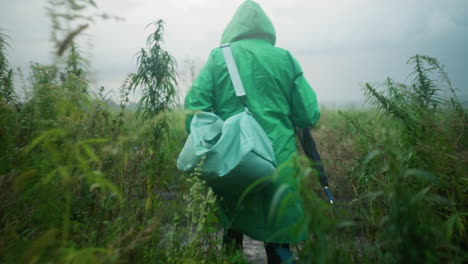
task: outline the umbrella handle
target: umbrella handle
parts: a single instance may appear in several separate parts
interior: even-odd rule
[[[328,187],[329,186],[324,186],[324,189],[330,203],[331,204],[335,203],[334,202],[334,200]]]
[[[308,128],[304,128],[300,130],[299,137],[304,151],[307,157],[314,162],[313,168],[317,170],[319,177],[320,182],[324,189],[330,204],[334,204],[334,200],[329,189],[325,170],[321,162],[320,156],[317,149],[316,144]]]

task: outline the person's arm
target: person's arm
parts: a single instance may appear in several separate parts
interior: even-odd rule
[[[311,126],[317,122],[320,116],[319,108],[315,93],[303,75],[302,69],[297,61],[292,57],[291,58],[293,66],[293,84],[291,92],[290,102],[291,112],[291,118],[293,123],[295,127],[303,128]]]
[[[315,93],[306,80],[300,67],[296,60],[292,57],[293,67],[295,72],[291,96],[291,107],[292,119],[295,126],[300,128],[298,134],[303,150],[308,158],[313,161],[312,166],[316,171],[318,173],[320,182],[325,192],[330,203],[333,204],[334,200],[329,189],[327,176],[319,155],[316,144],[310,132],[310,127],[317,122],[320,116],[320,113]]]
[[[205,65],[196,79],[193,83],[185,99],[185,103],[186,115],[186,121],[185,123],[188,133],[190,133],[190,127],[191,121],[196,111],[212,111],[214,104],[214,96],[213,92],[214,86],[214,82],[212,66],[213,62],[213,52],[212,52],[207,63]]]

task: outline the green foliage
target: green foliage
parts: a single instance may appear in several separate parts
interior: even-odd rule
[[[121,18],[109,15],[105,13],[97,13],[99,10],[95,1],[93,0],[48,0],[47,13],[52,23],[52,30],[51,39],[55,46],[55,55],[58,57],[62,57],[65,53],[73,44],[78,35],[88,28],[90,23],[94,23],[98,19],[110,19],[121,20]]]
[[[196,170],[195,172],[187,177],[186,182],[189,187],[188,192],[182,197],[186,205],[182,215],[176,214],[174,221],[167,234],[167,241],[164,246],[168,263],[229,263],[235,260],[237,264],[246,262],[239,256],[234,256],[237,260],[230,259],[231,255],[224,255],[220,249],[221,241],[220,237],[218,233],[219,227],[218,221],[216,215],[216,206],[217,208],[216,198],[214,194],[199,177],[200,173]]]
[[[390,78],[384,83],[385,91],[380,92],[370,85],[366,84],[367,97],[374,102],[383,114],[393,119],[395,134],[384,133],[380,140],[382,144],[365,161],[362,174],[371,179],[374,183],[370,191],[374,193],[369,205],[376,203],[387,210],[371,213],[380,225],[378,239],[387,253],[385,260],[391,263],[397,262],[416,263],[439,263],[447,257],[456,262],[460,259],[463,245],[467,243],[465,234],[466,216],[462,217],[467,211],[463,187],[466,183],[465,173],[467,169],[464,151],[466,144],[462,139],[467,137],[467,124],[466,113],[456,98],[447,75],[437,60],[431,57],[416,55],[408,61],[414,65],[413,82],[409,85],[394,83]],[[444,100],[442,92],[444,88],[451,92],[451,98]],[[439,77],[440,84],[434,80],[434,74]],[[456,218],[457,225],[449,224]],[[437,228],[444,225],[445,229]]]
[[[12,104],[16,103],[16,99],[15,94],[13,88],[13,71],[9,67],[8,63],[6,50],[9,46],[7,39],[8,37],[0,31],[0,101],[2,104],[7,103]]]
[[[368,156],[365,162],[366,166],[381,158],[380,165],[383,159],[385,165],[375,172],[381,174],[371,176],[376,183],[370,193],[366,194],[370,199],[371,203],[379,202],[384,207],[384,211],[374,213],[374,217],[378,217],[377,225],[379,231],[377,235],[378,246],[382,248],[382,260],[386,263],[422,263],[440,263],[443,253],[437,249],[448,245],[439,227],[442,223],[435,211],[430,209],[429,203],[438,201],[439,197],[431,191],[437,183],[437,179],[428,172],[415,169],[406,169],[401,166],[405,155],[394,149],[390,148],[375,152]]]
[[[0,174],[8,172],[12,161],[12,157],[8,157],[8,153],[11,153],[14,148],[13,139],[13,135],[17,127],[17,120],[16,116],[18,101],[13,88],[13,71],[9,68],[6,50],[9,46],[7,39],[7,36],[0,31]]]
[[[433,129],[434,124],[442,119],[444,113],[451,112],[455,109],[458,111],[462,122],[466,123],[466,114],[464,114],[461,105],[456,98],[455,94],[444,68],[436,59],[426,56],[416,55],[409,60],[409,63],[413,64],[415,68],[414,72],[409,76],[414,78],[412,83],[408,85],[394,82],[390,77],[381,85],[386,89],[381,93],[374,87],[368,83],[365,84],[365,90],[368,100],[376,104],[377,108],[389,116],[400,120],[404,126],[406,130],[404,139],[408,140],[408,144],[426,143],[427,139],[432,138],[433,134],[438,132]],[[444,101],[441,93],[444,88],[449,90],[452,94],[448,104]],[[441,80],[439,86],[433,79]]]
[[[134,89],[140,88],[142,93],[137,112],[144,119],[150,119],[167,109],[174,104],[176,97],[176,88],[177,83],[176,64],[174,58],[166,51],[162,47],[164,28],[164,23],[161,19],[147,26],[155,25],[156,29],[147,39],[147,50],[141,49],[137,58],[138,69],[136,74],[132,75],[131,87]]]
[[[121,97],[118,105],[111,101],[104,86],[93,96],[86,63],[73,41],[84,30],[83,25],[105,15],[86,15],[84,11],[95,10],[95,2],[86,0],[49,1],[50,11],[54,28],[53,39],[60,62],[53,65],[32,64],[24,99],[19,100],[12,83],[13,73],[8,64],[6,53],[8,46],[7,36],[0,32],[0,201],[0,263],[247,263],[241,253],[221,248],[221,229],[216,214],[218,202],[212,192],[196,175],[181,174],[176,169],[175,162],[186,136],[184,125],[184,112],[171,109],[177,102],[175,60],[162,47],[164,29],[162,20],[152,23],[157,29],[148,37],[147,47],[139,52],[137,73],[129,75],[121,87]],[[466,229],[468,212],[466,199],[467,143],[467,113],[457,99],[444,68],[433,58],[417,55],[409,60],[415,67],[408,85],[397,83],[389,78],[380,86],[365,84],[366,97],[380,110],[323,111],[322,119],[313,132],[328,172],[332,191],[337,198],[333,207],[325,202],[322,190],[307,161],[297,157],[290,161],[299,182],[304,208],[308,240],[296,246],[298,263],[464,263],[466,259]],[[142,93],[136,115],[129,107],[129,93],[140,88]]]
[[[414,71],[410,76],[410,84],[396,83],[389,78],[379,86],[365,84],[367,98],[380,110],[376,113],[371,109],[340,111],[323,111],[322,119],[314,131],[323,160],[330,175],[331,190],[336,194],[336,203],[331,212],[317,201],[313,206],[307,206],[307,201],[314,201],[314,195],[309,192],[302,192],[307,214],[317,221],[309,233],[315,236],[315,245],[306,243],[300,255],[305,262],[338,263],[463,263],[466,258],[466,225],[467,221],[466,182],[467,160],[466,156],[467,132],[466,111],[458,101],[444,68],[437,60],[426,56],[415,56],[408,61],[414,65]],[[305,188],[324,192],[311,184]],[[324,239],[318,239],[318,234],[325,234]],[[321,248],[318,253],[312,254],[317,248]]]
[[[137,73],[130,75],[131,80],[129,86],[131,90],[141,89],[142,94],[137,107],[137,117],[141,117],[143,121],[150,121],[151,126],[145,141],[150,145],[149,154],[151,158],[145,166],[148,174],[146,180],[147,197],[146,202],[146,210],[150,211],[152,207],[152,203],[153,199],[152,194],[155,183],[158,179],[155,175],[162,175],[168,168],[165,164],[170,164],[170,160],[165,152],[160,151],[164,139],[171,136],[169,133],[169,124],[171,121],[165,113],[174,102],[176,98],[176,64],[174,58],[166,51],[162,47],[164,28],[163,20],[159,20],[149,25],[155,25],[156,29],[147,39],[147,50],[143,49],[140,50],[137,61],[138,67]]]

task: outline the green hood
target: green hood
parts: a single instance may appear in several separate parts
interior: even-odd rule
[[[226,28],[222,36],[221,44],[231,43],[243,39],[262,39],[267,41],[274,45],[276,40],[276,35],[274,27],[272,23],[258,3],[250,0],[247,0],[239,7],[231,21]]]

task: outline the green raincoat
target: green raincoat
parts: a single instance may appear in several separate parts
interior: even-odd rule
[[[300,198],[297,191],[298,187],[293,177],[294,171],[292,167],[282,166],[297,150],[295,140],[294,127],[304,127],[312,125],[318,120],[320,115],[315,93],[307,82],[298,63],[289,52],[274,46],[276,39],[275,30],[271,22],[259,5],[255,2],[247,0],[239,8],[223,34],[221,43],[231,43],[232,50],[247,96],[247,105],[254,117],[263,128],[273,143],[276,158],[281,169],[276,177],[276,184],[257,193],[249,194],[240,205],[236,201],[220,200],[221,225],[243,233],[256,240],[278,243],[293,243],[305,240],[305,232],[303,228],[303,212]],[[236,96],[221,49],[216,47],[211,53],[206,64],[190,89],[185,101],[185,108],[191,110],[212,111],[224,120],[243,111],[243,104]],[[187,115],[186,128],[190,129],[191,115]]]

